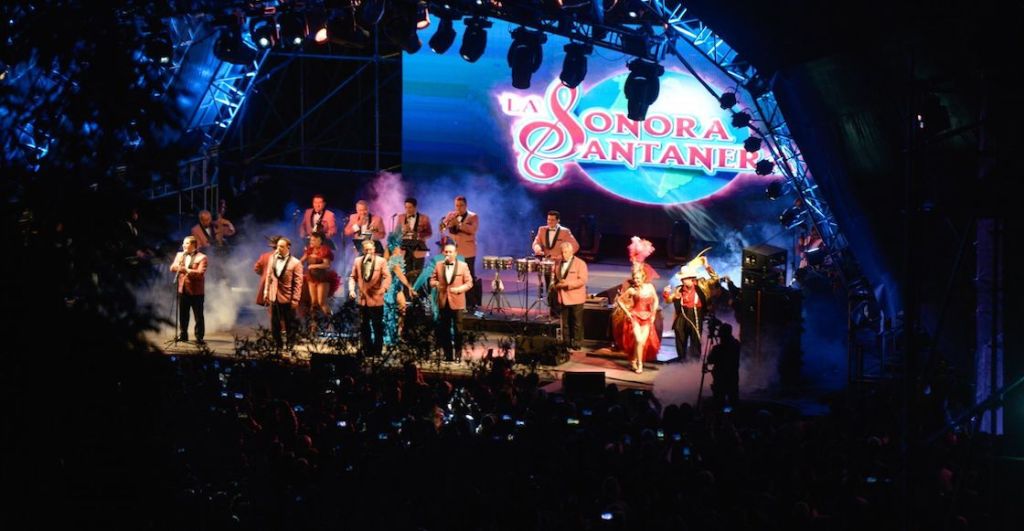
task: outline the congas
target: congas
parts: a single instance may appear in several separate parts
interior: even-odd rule
[[[532,259],[521,258],[515,260],[515,269],[517,273],[526,273],[533,270],[530,268]]]
[[[498,257],[497,266],[497,270],[509,270],[513,268],[514,258],[511,256],[504,256]]]
[[[498,261],[498,256],[483,256],[483,269],[488,270],[492,270],[497,269]]]
[[[545,275],[549,275],[553,271],[554,265],[554,261],[545,259],[537,261],[537,270]]]

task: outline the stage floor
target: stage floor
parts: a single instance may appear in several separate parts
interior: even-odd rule
[[[582,349],[571,352],[569,361],[555,366],[539,365],[537,369],[549,392],[561,392],[564,374],[572,372],[604,372],[605,384],[614,383],[621,387],[651,390],[663,405],[685,402],[695,403],[701,387],[701,364],[694,360],[677,363],[672,326],[673,311],[667,306],[662,310],[663,326],[662,344],[656,362],[648,362],[641,374],[633,372],[625,355],[612,349],[610,344],[587,341]],[[526,281],[518,279],[514,271],[497,272],[504,284],[506,300],[513,305],[498,312],[492,296],[493,271],[481,271],[485,285],[483,300],[485,305],[479,309],[480,319],[498,318],[513,321],[524,319],[524,307],[530,307],[529,318],[534,324],[549,321],[547,306],[537,302],[536,277],[531,275],[528,292]],[[746,360],[741,365],[740,383],[741,399],[768,400],[787,403],[798,408],[804,414],[811,415],[823,413],[826,407],[813,398],[803,397],[780,398],[772,377],[775,367],[758,367],[756,361]],[[207,322],[206,347],[217,357],[235,357],[235,337],[243,338],[253,336],[258,326],[269,327],[269,319],[263,307],[250,304],[239,307],[233,324],[210,327],[209,316]],[[472,363],[485,357],[488,351],[499,352],[498,343],[511,337],[506,333],[485,331],[476,345],[464,352],[463,362],[429,362],[421,368],[428,374],[469,375],[472,370]],[[628,265],[604,264],[591,264],[588,293],[598,293],[616,287],[629,276]],[[165,327],[149,338],[169,355],[194,355],[201,351],[192,343],[173,343],[175,336],[171,327]],[[298,345],[295,356],[281,361],[299,366],[308,365],[311,355],[309,345]],[[677,268],[660,270],[661,278],[654,282],[660,291]],[[704,380],[703,397],[710,397],[711,378],[709,374]],[[207,299],[207,314],[214,302]],[[247,289],[232,287],[233,292]],[[723,316],[727,322],[732,316]]]

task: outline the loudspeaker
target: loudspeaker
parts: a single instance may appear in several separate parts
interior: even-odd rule
[[[599,395],[604,392],[605,384],[605,373],[602,371],[574,372],[570,371],[563,374],[563,389],[566,394],[587,395]]]
[[[681,263],[690,259],[691,255],[691,232],[690,225],[685,220],[677,220],[673,222],[672,230],[667,242],[667,259],[669,265]]]
[[[742,272],[741,284],[743,289],[756,289],[769,288],[773,286],[784,286],[785,280],[781,271],[775,269],[761,270],[750,270],[744,269]]]
[[[612,308],[605,306],[591,306],[585,305],[583,316],[583,336],[584,340],[602,341],[612,341],[610,324],[611,320]]]
[[[781,248],[765,244],[743,248],[742,270],[765,270],[778,267],[785,267],[787,258],[787,251]]]
[[[567,362],[569,358],[569,351],[556,338],[545,336],[515,336],[515,363],[530,364],[534,363],[555,366]]]
[[[597,241],[596,226],[596,218],[592,215],[580,215],[579,222],[575,235],[581,251],[591,251],[595,249]]]

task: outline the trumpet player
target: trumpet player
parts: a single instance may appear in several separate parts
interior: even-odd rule
[[[374,242],[377,255],[383,255],[383,247],[380,241],[386,235],[383,222],[380,216],[370,213],[368,204],[364,199],[356,202],[356,212],[350,215],[348,222],[344,228],[344,234],[351,237],[356,251],[361,253],[363,240]]]
[[[477,213],[468,210],[465,196],[459,195],[454,200],[454,210],[448,212],[443,218],[439,226],[442,235],[446,231],[456,246],[460,255],[464,256],[471,278],[476,279],[475,272],[475,258],[477,251],[476,235],[479,227],[479,218]],[[467,307],[474,308],[480,305],[480,290],[472,290],[467,297]]]
[[[396,229],[400,231],[402,236],[401,247],[405,253],[405,270],[407,274],[422,270],[427,250],[427,241],[432,235],[432,226],[429,217],[424,213],[418,212],[418,203],[415,197],[407,197],[404,204],[404,212],[398,215]]]

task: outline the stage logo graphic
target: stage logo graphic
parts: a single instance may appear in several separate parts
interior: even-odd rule
[[[584,91],[565,87],[556,78],[542,95],[524,95],[520,92],[504,92],[496,95],[502,111],[512,118],[511,138],[515,153],[517,173],[525,180],[542,185],[556,183],[564,177],[567,165],[576,164],[589,179],[609,193],[638,203],[668,205],[690,202],[711,195],[727,184],[739,173],[752,172],[763,154],[745,152],[743,142],[750,134],[749,129],[731,127],[731,112],[720,108],[717,101],[689,74],[667,71],[662,78],[659,99],[649,108],[646,121],[637,122],[627,118],[627,103],[622,88],[628,73],[610,77]]]

